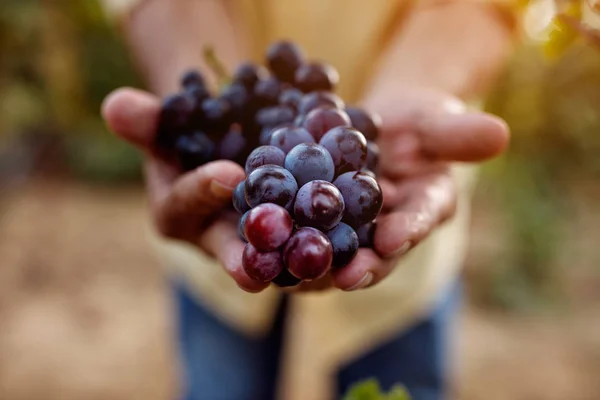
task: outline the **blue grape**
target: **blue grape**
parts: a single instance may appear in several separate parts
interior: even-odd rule
[[[313,143],[303,143],[294,147],[285,157],[284,167],[295,177],[299,187],[301,187],[307,183],[314,180],[322,180],[330,182],[333,180],[335,172],[334,164],[330,154],[324,147]]]
[[[359,237],[352,227],[344,223],[340,223],[332,229],[326,232],[326,234],[332,245],[333,253],[332,267],[338,269],[348,265],[355,257],[358,251],[359,245]]]

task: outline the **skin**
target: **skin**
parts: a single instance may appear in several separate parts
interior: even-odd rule
[[[302,284],[292,291],[309,291],[329,289],[356,290],[377,284],[395,268],[401,268],[401,258],[454,214],[457,194],[449,169],[453,162],[481,163],[500,155],[507,146],[509,135],[507,125],[497,117],[481,112],[467,112],[463,99],[485,91],[501,69],[511,47],[511,35],[487,5],[459,3],[416,10],[405,29],[392,41],[379,70],[363,100],[363,106],[382,114],[384,124],[380,139],[384,207],[375,236],[375,249],[361,249],[353,262],[347,267],[318,281]],[[196,54],[184,40],[174,49],[172,44],[195,29],[205,30],[193,33],[195,38],[204,37],[225,49],[226,64],[234,65],[243,59],[243,54],[232,44],[237,34],[222,2],[150,2],[135,14],[126,28],[135,57],[145,66],[144,72],[155,94],[129,88],[118,89],[107,97],[101,112],[111,131],[146,153],[145,172],[152,217],[159,232],[165,236],[194,244],[214,256],[243,290],[258,293],[269,285],[251,280],[243,270],[241,262],[244,245],[237,237],[237,226],[231,215],[222,214],[222,209],[231,202],[231,196],[236,184],[245,178],[243,169],[230,161],[216,161],[182,175],[169,160],[163,159],[152,144],[160,106],[159,96],[176,89],[178,76],[188,65],[202,65],[190,54]],[[161,30],[161,36],[141,35],[159,21],[168,26],[175,21],[174,7],[184,4],[195,9],[186,11],[207,22],[191,24],[189,28],[181,21],[171,30]],[[166,64],[164,60],[168,52],[178,55]]]

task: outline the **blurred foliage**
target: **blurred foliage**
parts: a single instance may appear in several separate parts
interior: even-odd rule
[[[97,1],[2,0],[0,20],[0,137],[4,142],[17,140],[25,134],[35,132],[57,134],[65,142],[71,169],[79,175],[91,179],[139,179],[139,155],[125,144],[110,137],[98,115],[102,100],[114,88],[125,85],[140,87],[141,83],[129,61],[128,54],[114,27],[108,21]],[[101,156],[106,150],[111,154]]]
[[[364,381],[358,382],[352,386],[342,400],[410,400],[410,397],[406,390],[400,385],[394,386],[389,393],[383,393],[378,382],[372,378]]]

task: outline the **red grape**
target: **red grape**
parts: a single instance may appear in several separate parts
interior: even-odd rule
[[[313,63],[304,64],[297,69],[295,75],[295,85],[304,92],[309,92],[321,90],[329,91],[333,91],[339,82],[339,75],[336,69],[329,65],[330,64],[313,62]]]
[[[316,229],[309,227],[303,227],[293,233],[286,244],[283,252],[284,262],[291,274],[296,277],[302,280],[312,280],[317,279],[323,276],[330,270],[333,254],[332,246],[329,240],[323,233]]]
[[[306,115],[302,124],[302,125],[314,138],[317,142],[321,139],[325,133],[336,127],[350,127],[351,123],[349,118],[345,112],[334,108],[316,108]]]
[[[272,251],[283,245],[289,238],[292,233],[293,225],[292,219],[287,210],[280,206],[270,203],[261,204],[250,210],[245,222],[244,231],[246,239],[254,246],[261,251]]]
[[[243,268],[250,278],[262,282],[269,282],[280,274],[284,270],[284,266],[282,256],[279,251],[265,252],[261,252],[252,245],[253,244],[247,243],[243,253],[242,262]]]

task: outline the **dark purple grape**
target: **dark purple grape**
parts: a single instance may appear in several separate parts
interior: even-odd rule
[[[309,227],[303,227],[292,234],[285,246],[283,253],[284,262],[291,274],[297,278],[303,280],[312,280],[317,279],[323,276],[330,270],[333,254],[332,246],[327,237],[317,229]]]
[[[241,214],[244,214],[252,208],[247,204],[245,197],[245,180],[239,183],[234,190],[232,197],[233,206],[235,210]]]
[[[356,231],[358,238],[360,247],[372,248],[374,243],[374,235],[376,227],[376,222],[369,222],[360,226]]]
[[[278,276],[271,281],[271,282],[279,287],[285,288],[286,287],[291,287],[296,286],[302,282],[301,280],[295,277],[285,268],[284,268]]]
[[[298,189],[295,178],[291,174],[291,173],[282,167],[273,165],[265,165],[254,170],[246,179],[245,195],[247,203],[253,208],[263,203],[273,203],[281,206],[290,211]]]
[[[269,79],[262,80],[257,83],[254,89],[254,94],[259,106],[262,107],[272,105],[276,105],[278,101],[279,96],[281,92],[281,83],[277,79],[273,78],[267,78]]]
[[[283,91],[282,92],[279,97],[279,104],[289,107],[296,111],[298,110],[301,101],[303,97],[303,93],[299,90],[295,88],[290,88]]]
[[[380,131],[382,122],[381,118],[378,114],[362,109],[355,107],[347,107],[346,112],[349,116],[353,127],[360,131],[364,135],[366,139],[372,141],[377,139]]]
[[[243,242],[247,243],[248,241],[245,236],[245,231],[244,233],[245,226],[245,222],[247,218],[249,211],[247,211],[240,217],[238,225],[238,236]]]
[[[193,99],[196,104],[197,105],[201,105],[203,101],[209,98],[210,97],[210,93],[208,89],[204,86],[192,86],[186,89],[186,93]]]
[[[327,132],[320,140],[320,144],[328,150],[332,157],[336,170],[336,176],[351,171],[357,171],[361,169],[366,165],[367,159],[367,143],[364,137],[360,132],[353,128],[345,127],[336,127]]]
[[[272,131],[270,144],[279,148],[285,152],[286,154],[296,146],[303,143],[315,143],[313,136],[303,128],[295,127],[285,127]]]
[[[379,165],[379,156],[380,152],[379,147],[376,143],[372,141],[367,141],[367,158],[366,167],[370,170],[377,174],[378,169]]]
[[[308,113],[305,118],[302,126],[319,142],[325,133],[336,127],[350,127],[351,123],[349,118],[345,112],[334,108],[317,108]]]
[[[364,168],[360,171],[367,175],[375,179],[377,178],[377,175],[372,171],[368,169]]]
[[[221,97],[228,102],[232,110],[233,116],[236,121],[242,121],[247,111],[247,105],[250,99],[247,89],[243,85],[238,83],[234,83],[225,87],[221,93]]]
[[[202,101],[202,110],[204,118],[205,129],[211,132],[226,132],[232,122],[231,118],[232,114],[232,110],[230,104],[222,98],[210,98]]]
[[[215,146],[213,142],[202,132],[196,132],[189,135],[180,136],[175,145],[176,156],[180,165],[183,170],[188,171],[192,170],[213,160],[214,156]]]
[[[262,282],[269,282],[280,274],[284,269],[283,259],[280,251],[265,252],[261,252],[249,243],[247,243],[242,258],[242,264],[245,272],[250,278]]]
[[[349,264],[357,254],[359,246],[359,239],[357,233],[348,224],[341,223],[332,229],[326,232],[326,234],[332,245],[333,253],[332,267],[335,269],[341,268]]]
[[[246,239],[254,246],[261,251],[272,251],[284,245],[292,233],[293,227],[293,222],[291,217],[287,210],[280,206],[272,203],[265,203],[252,208],[249,212],[244,225],[244,231]]]
[[[247,140],[242,134],[241,129],[237,126],[233,125],[230,129],[222,138],[216,148],[215,158],[234,161],[239,164],[244,162],[247,154],[246,150]]]
[[[309,92],[322,90],[325,91],[333,91],[339,82],[339,75],[336,69],[329,65],[330,64],[313,62],[302,65],[296,70],[295,77],[295,85],[301,90],[306,93]]]
[[[300,226],[310,226],[325,231],[331,229],[340,222],[344,214],[344,201],[342,196],[338,189],[331,183],[319,180],[315,180],[308,183],[301,187],[298,191],[294,205],[294,214],[296,223]]]
[[[206,83],[204,78],[202,74],[197,70],[190,70],[183,74],[181,81],[181,86],[185,89],[189,89],[193,87],[206,87]]]
[[[256,122],[261,126],[276,126],[292,122],[296,116],[295,112],[292,108],[285,106],[274,106],[260,109],[256,116]]]
[[[278,79],[284,82],[293,83],[296,71],[302,63],[304,57],[301,49],[294,43],[287,41],[280,41],[272,44],[268,49],[266,55],[266,62],[269,68]]]
[[[303,124],[306,116],[302,114],[298,114],[294,120],[293,125],[296,127],[302,127]]]
[[[307,114],[311,111],[316,108],[325,107],[337,108],[338,109],[343,110],[345,106],[343,101],[340,97],[335,94],[331,92],[325,91],[316,91],[304,95],[301,100],[297,111],[301,114]]]
[[[189,120],[194,108],[194,100],[188,95],[182,94],[178,94],[169,97],[164,100],[159,117],[158,128],[156,139],[156,145],[164,149],[172,149],[179,136],[187,129]]]
[[[271,138],[272,134],[275,129],[275,128],[268,127],[264,127],[261,131],[259,139],[259,144],[262,145],[270,145]]]
[[[376,180],[367,174],[353,171],[354,172],[347,172],[339,176],[333,183],[340,191],[343,197],[345,205],[345,211],[342,221],[355,228],[374,220],[381,210],[383,202],[383,198],[381,190]]]
[[[295,146],[285,157],[284,167],[295,177],[299,187],[301,187],[307,183],[314,180],[322,180],[330,182],[333,180],[335,171],[334,163],[328,151],[322,146],[312,143],[305,143]]]
[[[286,155],[282,150],[277,147],[268,145],[264,145],[257,148],[252,151],[246,160],[245,169],[247,175],[249,175],[258,168],[265,165],[272,165],[283,166]]]
[[[238,66],[233,75],[233,82],[239,83],[245,86],[249,90],[253,90],[257,82],[261,80],[266,79],[268,75],[268,71],[263,67],[250,62],[246,62]]]

